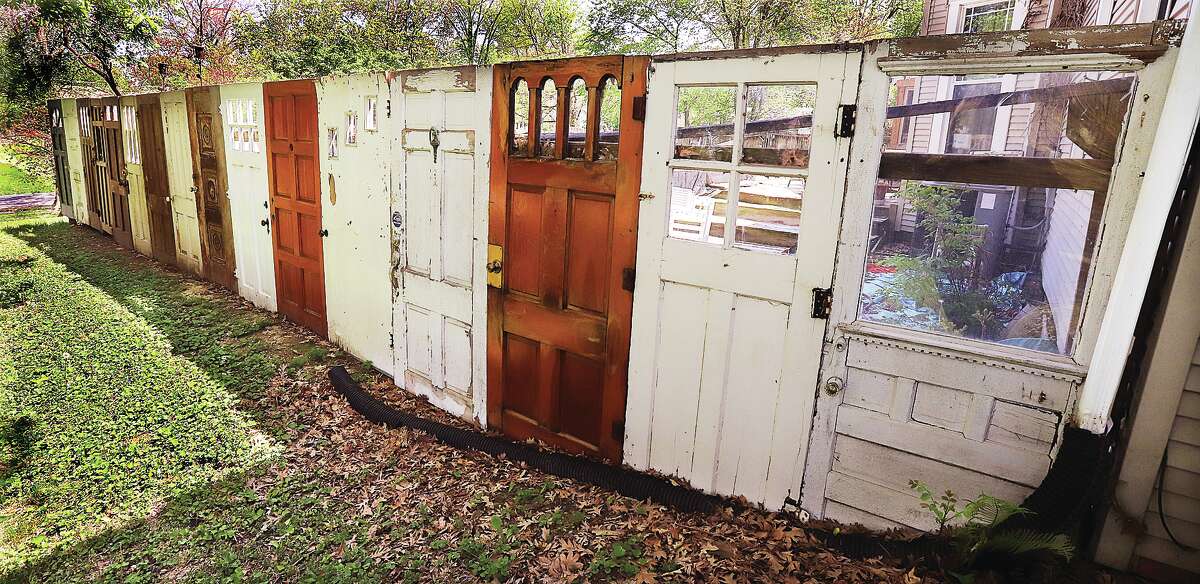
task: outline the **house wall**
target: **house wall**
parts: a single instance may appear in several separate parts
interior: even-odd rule
[[[182,269],[197,275],[201,273],[202,258],[200,244],[200,234],[193,175],[190,134],[185,92],[181,90],[159,94],[163,120],[164,142],[177,254],[177,265]]]
[[[1060,352],[1066,352],[1074,335],[1075,304],[1079,283],[1081,261],[1086,251],[1084,247],[1092,210],[1093,194],[1089,191],[1078,191],[1053,188],[1052,203],[1047,211],[1050,223],[1044,251],[1041,258],[1042,285],[1053,315],[1057,342]]]
[[[220,86],[219,90],[224,124],[225,156],[227,168],[229,200],[236,258],[236,272],[240,294],[259,307],[273,311],[277,310],[276,289],[270,219],[266,144],[264,129],[263,87],[261,83],[241,83]]]
[[[388,97],[388,83],[383,74],[364,74],[321,78],[316,83],[319,137],[321,152],[322,225],[330,234],[323,240],[328,337],[351,353],[388,373],[392,372],[389,214],[392,159],[390,136],[384,132],[363,130],[366,96],[374,96],[383,107]],[[348,111],[358,114],[358,144],[347,144],[346,138]],[[336,129],[337,155],[331,156],[329,138],[330,128]]]
[[[79,123],[78,102],[74,99],[62,99],[61,103],[66,141],[72,193],[72,204],[74,216],[78,222],[86,223],[88,215],[87,204],[87,193],[83,173],[83,158]]]
[[[141,145],[137,125],[137,97],[124,97],[120,99],[122,130],[122,139],[127,173],[130,226],[135,250],[145,255],[152,255],[148,212],[145,188],[145,179],[140,154]]]

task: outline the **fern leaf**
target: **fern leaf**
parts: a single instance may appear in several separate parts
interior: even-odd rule
[[[1074,554],[1075,548],[1069,537],[1063,534],[1049,534],[1026,529],[1000,531],[979,546],[978,551],[990,551],[1015,555],[1041,551],[1049,552],[1069,561]]]

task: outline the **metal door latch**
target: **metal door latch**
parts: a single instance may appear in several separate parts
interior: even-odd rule
[[[503,268],[503,248],[495,244],[488,244],[487,253],[487,263],[485,264],[487,285],[496,288],[502,288],[503,282],[502,272]]]
[[[437,158],[438,148],[440,145],[439,133],[437,129],[432,126],[429,131],[429,140],[432,150],[433,156],[433,160],[436,164]]]
[[[638,196],[639,201],[644,201],[648,200],[653,199],[655,195],[651,193],[647,192],[640,192]]]
[[[328,237],[329,233],[327,229],[321,229],[319,232],[319,236],[323,238]]]
[[[832,288],[812,288],[813,303],[811,316],[812,318],[827,319],[830,317],[832,306]]]

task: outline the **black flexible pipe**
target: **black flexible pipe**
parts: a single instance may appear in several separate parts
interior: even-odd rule
[[[329,370],[329,377],[335,388],[346,398],[353,409],[371,421],[393,427],[407,427],[422,431],[455,448],[476,450],[495,456],[503,454],[509,459],[526,463],[531,467],[556,476],[585,482],[637,499],[647,499],[686,512],[712,512],[721,505],[721,501],[715,497],[676,485],[662,478],[589,459],[544,450],[528,445],[470,430],[457,428],[429,420],[394,408],[373,397],[354,382],[344,367],[338,366]]]

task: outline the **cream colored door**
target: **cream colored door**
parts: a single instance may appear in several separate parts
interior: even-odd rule
[[[233,230],[237,281],[240,294],[258,306],[272,311],[276,310],[275,280],[269,218],[267,162],[263,131],[263,89],[260,83],[222,85],[220,91],[225,132],[225,156],[227,167],[230,211]]]
[[[820,364],[825,319],[813,317],[813,290],[831,287],[849,139],[834,137],[840,104],[854,104],[860,53],[836,52],[695,61],[656,62],[650,79],[646,129],[625,442],[625,463],[684,478],[696,488],[721,494],[737,494],[776,510],[799,493]]]
[[[394,122],[399,141],[395,149],[400,158],[397,192],[392,201],[392,226],[395,297],[393,310],[395,373],[397,383],[459,416],[473,416],[483,422],[486,411],[483,392],[485,323],[484,243],[486,239],[487,191],[487,160],[490,141],[491,68],[464,67],[401,73],[391,101],[400,109]]]
[[[196,194],[193,179],[193,170],[185,94],[181,90],[160,95],[171,202],[174,218],[175,238],[177,249],[177,260],[179,267],[198,275],[201,270],[200,230],[197,215]]]

